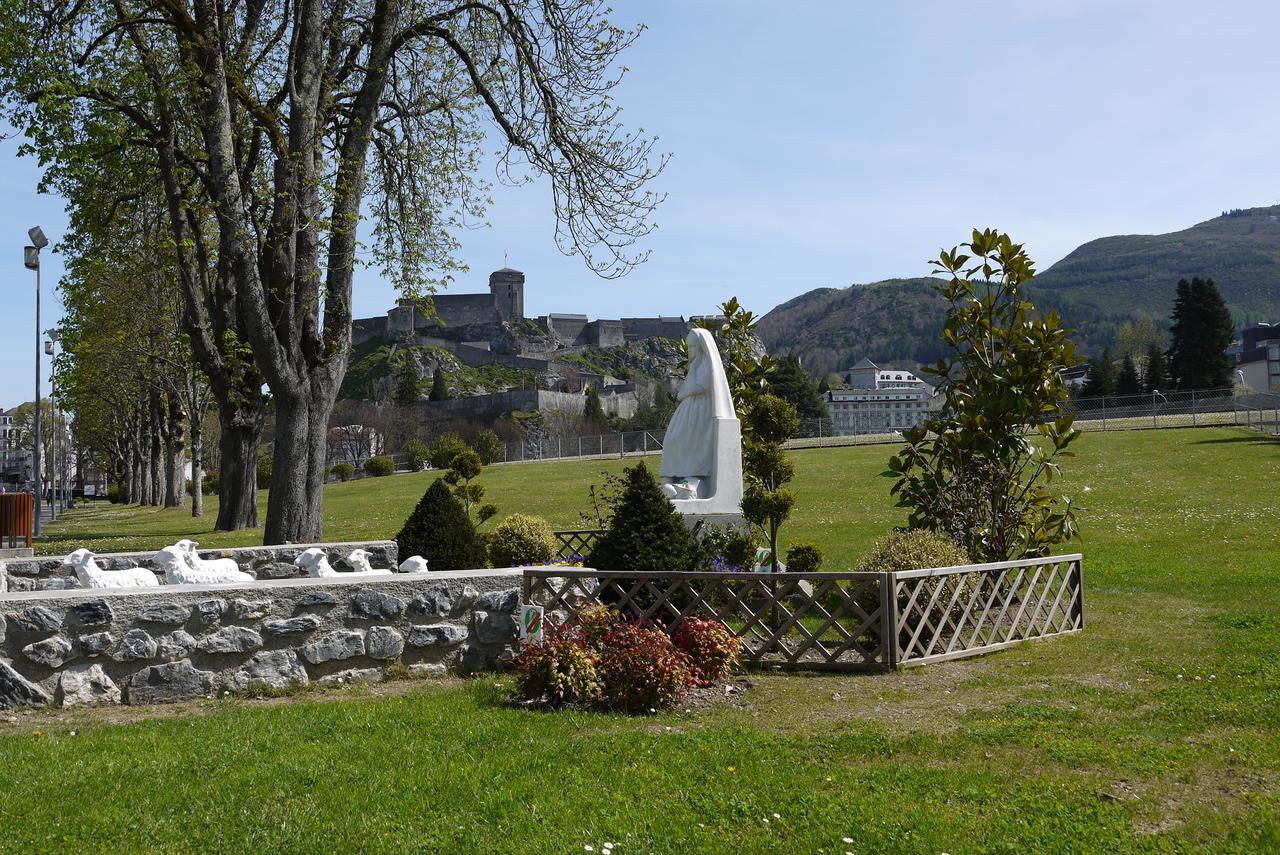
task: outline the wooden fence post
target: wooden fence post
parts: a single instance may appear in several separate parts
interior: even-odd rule
[[[881,625],[882,641],[885,659],[885,666],[890,670],[897,670],[899,666],[896,591],[896,574],[892,572],[885,572],[880,575]]]

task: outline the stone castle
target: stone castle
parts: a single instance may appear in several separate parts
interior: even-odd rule
[[[441,294],[433,298],[436,317],[428,318],[412,300],[402,299],[383,316],[355,320],[353,324],[353,344],[359,344],[374,338],[401,339],[415,337],[437,338],[492,350],[510,350],[507,324],[530,322],[545,336],[554,339],[549,348],[546,343],[536,349],[539,355],[566,349],[621,346],[631,341],[655,337],[679,340],[687,334],[691,323],[681,316],[635,317],[612,320],[589,320],[586,315],[553,313],[533,319],[526,318],[524,312],[525,274],[510,267],[489,274],[489,293]]]

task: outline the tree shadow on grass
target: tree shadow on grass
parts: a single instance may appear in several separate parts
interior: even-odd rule
[[[1250,435],[1246,436],[1220,437],[1216,438],[1195,440],[1193,444],[1246,444],[1255,445],[1276,446],[1280,445],[1280,436]]]

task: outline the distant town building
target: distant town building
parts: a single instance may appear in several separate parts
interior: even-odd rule
[[[13,424],[19,408],[15,407],[7,410],[0,410],[0,488],[10,492],[21,489],[29,489],[31,478],[31,450],[19,445],[18,430]]]
[[[1243,328],[1236,367],[1242,374],[1245,385],[1258,392],[1280,392],[1280,324],[1258,323]]]
[[[845,386],[826,392],[826,405],[835,433],[844,435],[898,431],[919,425],[936,406],[938,400],[935,389],[909,371],[882,369],[866,358],[842,374]]]

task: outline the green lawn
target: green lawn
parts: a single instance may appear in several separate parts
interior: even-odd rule
[[[582,852],[612,841],[616,852],[950,852],[1278,851],[1280,841],[1280,444],[1227,428],[1085,435],[1064,483],[1081,502],[1089,628],[1082,634],[901,674],[858,676],[759,675],[744,704],[637,719],[610,715],[529,713],[505,708],[500,677],[311,693],[282,701],[213,700],[166,709],[28,713],[0,726],[0,851]],[[796,455],[801,503],[790,535],[820,541],[838,568],[857,558],[872,537],[903,518],[889,502],[884,447],[805,451]],[[503,511],[536,512],[566,526],[602,463],[496,467],[484,478]],[[424,475],[333,486],[327,497],[329,538],[389,536],[428,481]],[[99,548],[161,545],[192,529],[178,514],[110,508],[60,526],[58,552],[88,534],[127,528],[123,541],[94,539]]]

